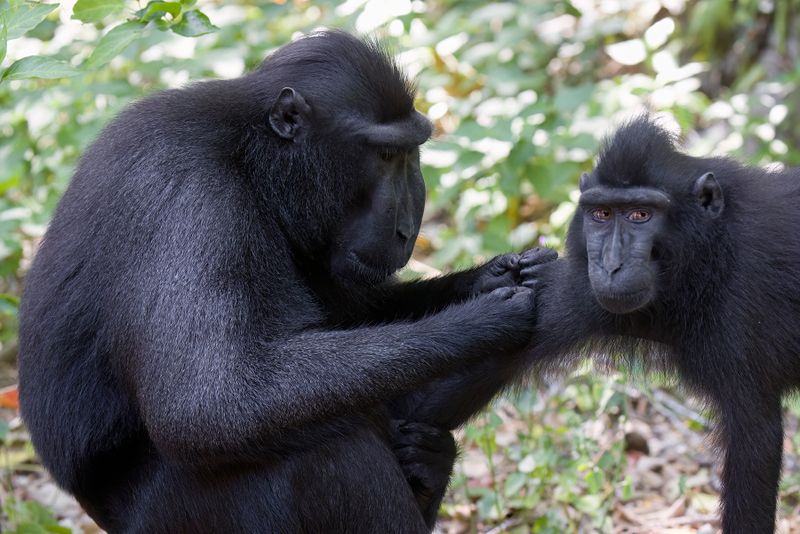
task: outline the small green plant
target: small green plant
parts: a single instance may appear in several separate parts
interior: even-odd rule
[[[2,530],[2,534],[70,534],[72,529],[59,525],[54,513],[42,505],[34,501],[19,501],[13,498],[9,498],[3,504],[2,512],[7,519],[7,526]]]

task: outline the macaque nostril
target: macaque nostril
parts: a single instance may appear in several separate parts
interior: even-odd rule
[[[654,247],[651,251],[650,256],[650,260],[653,261],[659,261],[661,258],[661,254],[659,249]]]
[[[410,231],[404,229],[398,228],[397,230],[397,234],[401,239],[401,240],[405,242],[409,240],[411,236],[411,232],[408,232]]]
[[[622,262],[603,262],[603,267],[608,275],[612,275],[619,271],[622,266]]]

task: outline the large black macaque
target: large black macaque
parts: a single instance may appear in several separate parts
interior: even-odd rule
[[[757,534],[773,532],[783,443],[781,397],[800,386],[800,170],[773,172],[742,166],[726,158],[695,158],[677,151],[674,138],[645,115],[626,124],[604,145],[593,173],[582,176],[579,209],[568,231],[565,257],[544,265],[528,267],[522,258],[522,277],[537,277],[537,325],[530,356],[533,364],[562,366],[572,355],[635,354],[654,366],[677,372],[686,385],[712,406],[718,420],[717,437],[723,452],[722,526],[725,533]]]
[[[47,232],[25,285],[20,326],[20,380],[22,412],[44,465],[102,527],[112,532],[275,532],[428,533],[456,451],[449,434],[413,420],[419,410],[450,429],[471,413],[439,413],[450,406],[420,405],[418,391],[451,375],[461,391],[468,367],[502,360],[526,344],[534,327],[532,291],[519,286],[519,256],[503,255],[476,269],[427,281],[400,284],[391,275],[409,259],[420,224],[425,196],[417,148],[431,136],[431,124],[413,108],[413,88],[379,47],[339,32],[322,32],[297,40],[271,55],[256,71],[238,79],[200,83],[144,98],[117,117],[85,154]],[[543,262],[548,253],[528,253]]]

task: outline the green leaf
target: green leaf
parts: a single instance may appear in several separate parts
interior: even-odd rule
[[[0,294],[0,315],[12,316],[16,316],[18,312],[19,302],[19,298],[13,295],[9,294]]]
[[[6,16],[7,38],[9,40],[21,37],[28,31],[34,28],[54,10],[58,7],[58,4],[45,4],[21,1],[22,0],[10,0],[9,7]]]
[[[43,526],[30,522],[22,522],[18,524],[14,534],[48,534],[47,530]]]
[[[573,503],[574,507],[578,510],[586,514],[597,514],[601,508],[603,499],[602,495],[584,495],[577,498]]]
[[[93,23],[98,22],[109,15],[117,13],[123,10],[125,4],[125,0],[78,0],[74,6],[72,18],[88,23]]]
[[[609,451],[605,451],[601,456],[599,460],[597,460],[597,467],[604,471],[610,471],[615,465],[617,463],[613,455]],[[607,388],[610,390],[612,388]]]
[[[630,476],[631,475],[627,475],[623,481],[622,486],[623,489],[622,494],[622,500],[627,501],[633,498],[634,493],[633,488],[632,480]],[[681,490],[681,495],[685,494]]]
[[[132,21],[118,25],[113,28],[101,38],[91,56],[86,60],[85,65],[87,68],[94,69],[107,63],[116,56],[121,53],[137,38],[144,32],[144,27],[140,22]]]
[[[585,478],[587,485],[587,489],[590,493],[595,494],[599,493],[602,491],[605,478],[602,471],[596,470],[598,469],[593,469],[586,474]]]
[[[55,516],[52,511],[36,501],[25,501],[22,505],[25,511],[25,515],[33,522],[38,525],[45,526],[56,525],[58,524]]]
[[[591,82],[583,85],[573,86],[561,86],[557,91],[553,103],[556,110],[563,114],[571,114],[581,105],[587,102],[593,93],[595,88]]]
[[[177,2],[164,2],[150,1],[146,7],[136,12],[136,16],[141,20],[146,22],[161,17],[165,14],[170,14],[175,20],[181,14],[182,8],[181,4]]]
[[[490,411],[487,416],[487,425],[490,429],[494,429],[500,426],[503,422],[502,418],[494,411]]]
[[[43,41],[48,41],[54,38],[56,29],[60,26],[60,20],[56,18],[57,22],[48,17],[34,28],[25,33],[25,37],[36,39]]]
[[[483,496],[477,503],[477,508],[481,517],[490,518],[496,518],[499,516],[498,511],[498,497],[496,493],[491,492]]]
[[[526,474],[518,472],[510,473],[505,481],[504,488],[504,495],[509,498],[517,496],[521,491],[525,485],[528,479]]]
[[[36,78],[53,79],[78,75],[79,71],[64,61],[58,60],[51,57],[39,56],[28,56],[15,61],[2,75],[2,80],[15,80],[29,78]]]
[[[7,50],[7,28],[5,22],[5,17],[0,16],[0,62],[2,62],[5,57]]]
[[[212,24],[207,16],[198,10],[192,10],[184,13],[180,21],[172,26],[172,31],[180,35],[188,37],[195,37],[216,31],[218,28]]]

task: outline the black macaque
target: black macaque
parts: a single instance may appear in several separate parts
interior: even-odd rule
[[[20,327],[20,385],[22,412],[44,465],[102,527],[114,533],[305,532],[423,533],[431,530],[456,450],[446,425],[427,425],[410,417],[419,406],[404,398],[438,380],[459,379],[469,367],[502,360],[525,346],[532,332],[533,292],[519,285],[518,255],[499,256],[482,267],[426,281],[399,283],[392,274],[407,262],[419,230],[425,195],[417,148],[431,136],[431,123],[413,108],[413,87],[380,47],[332,30],[302,38],[273,53],[256,71],[235,80],[205,82],[157,94],[132,105],[111,123],[84,155],[51,223],[25,284]],[[457,422],[459,414],[438,414],[434,405],[425,408],[435,421]]]
[[[529,354],[534,366],[562,366],[575,356],[631,354],[656,367],[677,373],[683,383],[712,407],[718,421],[717,436],[723,455],[721,518],[724,534],[773,533],[783,444],[781,397],[800,386],[800,170],[773,172],[743,166],[726,158],[701,158],[685,155],[676,148],[676,140],[650,117],[644,115],[626,124],[604,145],[593,173],[581,177],[579,208],[569,228],[565,258],[541,266],[528,266],[524,257],[520,276],[537,278],[537,324]]]

